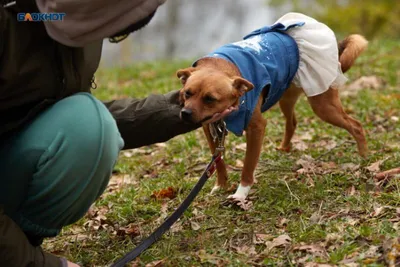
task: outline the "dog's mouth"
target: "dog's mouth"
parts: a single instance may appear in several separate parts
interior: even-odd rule
[[[202,124],[211,119],[212,119],[215,114],[213,115],[212,115],[205,117],[202,121],[201,119],[200,123],[202,123]]]
[[[231,109],[231,113],[227,115],[222,115],[225,116],[221,119],[223,119],[228,116],[233,112],[237,111],[239,107],[238,105],[232,105],[232,106],[220,112],[215,112],[215,113],[205,117],[199,121],[196,121],[192,118],[194,117],[183,118],[182,113],[179,115],[180,119],[186,123],[205,124],[209,123],[217,114],[223,114],[227,109]]]
[[[216,114],[220,114],[224,112],[225,110],[221,112],[217,112],[202,119],[199,123],[205,124],[206,123],[210,120],[213,119]],[[227,115],[224,116],[223,119],[225,118],[234,112],[238,110],[238,106],[234,106],[234,105],[229,108],[230,109],[232,109],[231,113]]]

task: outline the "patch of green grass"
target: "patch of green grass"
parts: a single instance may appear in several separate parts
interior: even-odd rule
[[[371,173],[364,168],[379,160],[384,160],[379,167],[383,170],[397,167],[400,160],[400,122],[395,119],[400,117],[400,92],[399,88],[400,48],[398,40],[372,41],[369,48],[358,60],[348,74],[350,82],[364,75],[377,75],[387,83],[381,89],[362,89],[357,95],[341,98],[345,109],[362,123],[367,133],[368,143],[371,152],[365,160],[357,155],[356,146],[347,132],[322,122],[314,114],[303,96],[295,108],[298,121],[297,136],[309,134],[312,140],[303,140],[308,148],[304,151],[294,150],[290,153],[283,153],[275,150],[282,138],[284,130],[284,120],[278,108],[274,107],[265,114],[268,124],[259,165],[256,172],[258,182],[251,193],[252,208],[247,211],[223,205],[229,192],[221,192],[214,196],[209,196],[215,177],[211,179],[182,217],[162,239],[142,254],[137,262],[139,267],[158,260],[164,260],[164,266],[298,266],[299,261],[335,264],[355,257],[354,261],[364,265],[363,260],[369,260],[368,266],[383,266],[378,251],[372,260],[362,255],[372,246],[382,246],[386,240],[400,235],[399,226],[400,186],[398,178],[383,184],[376,184]],[[167,215],[172,213],[191,190],[211,156],[201,129],[174,138],[162,146],[151,145],[126,154],[122,152],[115,168],[115,175],[105,193],[93,206],[94,214],[90,213],[75,224],[65,228],[60,236],[46,241],[45,248],[84,266],[102,266],[110,264],[132,249],[156,229]],[[180,88],[179,80],[174,76],[177,69],[189,66],[192,61],[169,61],[134,65],[130,67],[99,71],[96,76],[98,87],[93,93],[102,100],[122,97],[144,97],[151,93],[164,93]],[[226,142],[227,150],[225,161],[232,166],[244,158],[244,152],[238,145],[244,143],[246,139],[229,134]],[[298,160],[307,154],[324,166],[333,166],[331,171],[298,173]],[[176,198],[166,201],[159,201],[152,198],[153,192],[172,186],[177,193]],[[277,237],[284,234],[291,238],[291,245],[268,248]],[[327,255],[296,250],[300,245],[322,246]],[[240,179],[240,171],[229,170],[230,181],[237,184]],[[323,142],[336,142],[336,147],[328,150]],[[255,237],[261,233],[266,239],[261,242],[255,242]],[[354,169],[344,169],[345,164],[360,165]],[[121,227],[129,232],[120,231]]]

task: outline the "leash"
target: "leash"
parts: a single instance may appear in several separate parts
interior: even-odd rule
[[[154,232],[131,251],[114,263],[111,267],[123,267],[127,263],[133,260],[153,244],[160,239],[163,234],[178,220],[194,199],[200,191],[204,185],[207,180],[212,176],[216,169],[216,165],[219,161],[223,160],[223,155],[225,150],[224,145],[225,137],[227,133],[226,126],[224,121],[221,120],[214,123],[210,124],[210,132],[213,138],[214,142],[219,141],[217,146],[210,162],[207,166],[205,170],[200,178],[189,194],[186,198],[180,205]]]

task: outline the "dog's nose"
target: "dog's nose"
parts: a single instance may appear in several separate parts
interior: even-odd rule
[[[191,121],[192,117],[192,110],[183,108],[181,111],[181,116],[182,120],[187,121]]]

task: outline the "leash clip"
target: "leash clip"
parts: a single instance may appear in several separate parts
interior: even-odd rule
[[[219,152],[221,154],[221,158],[223,158],[223,157],[225,150],[224,144],[226,135],[228,134],[225,121],[221,120],[215,122],[210,124],[210,132],[213,139],[213,141],[217,146],[215,150],[214,157],[218,156]]]

